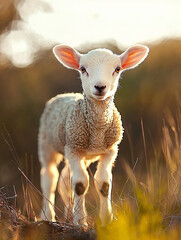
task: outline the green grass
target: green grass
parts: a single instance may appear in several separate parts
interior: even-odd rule
[[[115,220],[109,225],[105,228],[101,228],[99,223],[97,228],[98,240],[105,240],[109,239],[116,240],[137,240],[135,239],[144,240],[150,239],[158,240],[156,239],[164,240],[168,239],[173,240],[179,240],[181,237],[181,229],[180,225],[175,223],[171,223],[171,218],[176,220],[177,215],[173,216],[168,216],[168,218],[162,214],[162,208],[151,199],[149,195],[145,194],[146,193],[142,190],[138,188],[135,192],[135,196],[136,206],[133,206],[133,204],[127,200],[122,207],[122,211],[119,211],[117,215],[117,219]]]
[[[96,227],[98,240],[105,240],[109,239],[114,240],[158,240],[181,240],[181,115],[180,108],[174,118],[169,110],[166,117],[163,122],[161,142],[156,146],[152,145],[154,156],[151,160],[147,155],[147,144],[144,132],[144,125],[141,121],[143,141],[143,152],[145,156],[145,164],[141,163],[141,170],[137,170],[137,164],[137,160],[132,168],[127,163],[123,163],[127,174],[127,179],[117,194],[118,196],[117,200],[112,203],[114,211],[115,218],[111,224],[103,228],[98,220]],[[38,192],[25,177],[27,186],[23,185],[24,199],[25,197],[26,219],[21,213],[16,211],[8,205],[8,200],[3,203],[5,194],[0,194],[2,201],[0,201],[0,213],[6,217],[3,222],[0,214],[0,225],[1,239],[4,240],[8,239],[12,240],[57,239],[74,239],[75,235],[79,239],[95,239],[95,235],[91,228],[86,231],[79,231],[75,226],[71,226],[60,223],[58,225],[50,222],[36,222],[37,217],[34,209],[35,203],[39,201],[35,194],[33,198],[34,190]],[[22,228],[25,232],[26,238],[22,234]],[[69,232],[67,236],[65,234],[68,228]]]
[[[99,222],[97,228],[98,240],[105,240],[109,239],[116,240],[133,240],[137,239],[142,240],[158,240],[164,240],[168,239],[173,240],[177,240],[181,239],[181,115],[179,110],[175,118],[168,111],[166,119],[163,122],[162,136],[161,143],[162,148],[158,150],[155,146],[154,153],[154,159],[147,159],[147,169],[142,170],[141,174],[138,174],[131,169],[128,164],[124,165],[128,175],[130,193],[128,197],[123,197],[120,202],[116,216],[117,219],[113,221],[110,225],[105,228],[101,228]],[[143,141],[144,145],[145,159],[147,158],[146,153],[146,141],[144,138],[144,128],[143,131]]]

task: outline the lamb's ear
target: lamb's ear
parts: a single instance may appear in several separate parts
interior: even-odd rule
[[[79,53],[74,49],[69,46],[65,45],[58,45],[53,48],[53,52],[58,61],[64,65],[65,67],[73,69],[78,70],[79,66],[79,62],[81,57],[81,54]]]
[[[149,48],[145,46],[141,45],[138,45],[131,47],[126,50],[125,52],[120,55],[122,68],[123,70],[128,69],[134,68],[135,67],[143,61],[147,57],[149,50]]]

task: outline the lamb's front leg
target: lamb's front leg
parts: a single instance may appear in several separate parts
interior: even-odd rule
[[[111,200],[112,180],[112,166],[117,156],[117,146],[112,149],[108,151],[100,158],[100,162],[98,164],[97,170],[94,177],[95,179],[95,183],[96,189],[100,198],[100,214],[99,214],[102,224],[102,226],[104,226],[112,221],[113,216],[112,211]]]
[[[66,148],[65,155],[68,160],[69,160],[69,164],[72,172],[72,191],[74,199],[73,215],[74,219],[74,223],[76,224],[80,223],[81,224],[87,224],[86,219],[85,199],[85,196],[87,192],[89,184],[89,176],[87,171],[86,168],[83,157],[79,154],[75,152],[68,148]]]

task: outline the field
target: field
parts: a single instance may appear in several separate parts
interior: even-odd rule
[[[57,223],[39,221],[42,198],[39,177],[40,168],[37,156],[37,138],[39,119],[45,103],[50,98],[60,92],[81,92],[80,82],[71,80],[78,78],[74,72],[68,71],[58,65],[53,58],[49,49],[41,54],[34,64],[26,68],[18,69],[10,65],[6,66],[2,65],[0,71],[1,75],[0,88],[1,129],[0,168],[0,231],[2,240],[10,239],[14,240],[35,239],[131,239],[180,239],[181,235],[181,187],[180,183],[181,175],[181,107],[180,103],[181,87],[180,81],[181,71],[180,65],[181,51],[181,40],[169,40],[156,45],[150,46],[150,53],[147,60],[138,68],[123,74],[115,100],[116,105],[121,113],[125,131],[123,140],[120,146],[119,154],[113,172],[113,181],[112,202],[115,219],[112,224],[105,228],[101,228],[98,217],[99,202],[94,189],[93,174],[95,170],[95,165],[89,169],[91,180],[91,186],[87,196],[87,206],[89,222],[89,228],[67,224],[63,218],[63,204],[57,193],[56,198]],[[121,52],[116,46],[110,44],[106,46],[116,52]]]
[[[166,39],[150,43],[142,43],[149,47],[150,51],[148,57],[139,67],[123,73],[120,80],[120,85],[115,96],[115,104],[121,114],[123,125],[125,130],[123,140],[119,147],[119,154],[113,170],[113,179],[112,202],[114,217],[114,222],[102,229],[98,216],[99,210],[99,202],[94,186],[94,174],[96,165],[90,166],[89,171],[91,183],[86,198],[89,226],[75,226],[71,222],[67,223],[63,216],[63,203],[57,191],[55,209],[58,222],[41,221],[39,217],[42,205],[42,197],[40,183],[40,166],[37,154],[37,139],[40,117],[46,101],[60,93],[71,92],[82,92],[78,73],[67,69],[60,65],[53,55],[52,47],[40,46],[41,38],[37,35],[33,35],[30,29],[26,29],[24,37],[28,39],[28,48],[33,50],[38,49],[36,53],[32,55],[32,64],[22,67],[18,67],[5,55],[0,51],[0,240],[52,240],[65,239],[132,240],[181,240],[181,234],[181,39]],[[24,26],[24,18],[20,12],[20,8],[24,1],[18,0],[0,0],[0,43],[7,34],[12,33]],[[122,33],[120,28],[120,39],[94,44],[85,43],[77,49],[82,53],[100,47],[109,49],[120,55],[124,50],[121,46]],[[45,1],[37,1],[36,9],[27,8],[27,16],[35,11],[49,11]],[[26,56],[26,51],[20,49],[20,57]],[[13,45],[16,40],[21,43],[21,39],[13,38]],[[63,162],[59,165],[60,174],[63,167]],[[7,48],[11,56],[13,50],[8,47]],[[135,19],[129,13],[131,21]],[[78,30],[85,31],[80,26]],[[170,24],[166,23],[169,31]],[[86,4],[81,4],[83,9]],[[164,23],[164,18],[159,21]]]
[[[142,239],[168,239],[177,240],[181,238],[181,230],[180,226],[181,222],[181,187],[180,183],[181,173],[181,129],[180,125],[181,119],[181,110],[179,107],[174,118],[170,112],[167,113],[167,117],[163,122],[162,130],[161,149],[154,145],[147,146],[143,122],[141,122],[142,138],[142,145],[145,157],[145,169],[140,170],[138,158],[132,167],[128,163],[124,162],[124,167],[127,177],[121,187],[118,185],[122,178],[117,176],[114,184],[116,185],[113,189],[113,197],[114,221],[106,227],[102,228],[97,217],[93,217],[95,212],[96,206],[92,207],[93,215],[90,214],[89,227],[79,226],[74,226],[73,224],[64,222],[60,219],[54,223],[47,221],[38,221],[37,210],[37,206],[41,193],[31,182],[20,168],[20,163],[10,136],[6,138],[12,153],[15,162],[22,176],[22,191],[24,195],[24,212],[20,212],[16,207],[16,200],[17,196],[15,186],[10,189],[3,187],[0,190],[0,231],[2,240],[10,239],[14,240],[45,239],[114,239],[123,239],[127,240]],[[147,152],[147,148],[151,148],[154,153],[154,159],[148,159]],[[58,207],[56,211],[61,211]],[[89,198],[88,203],[92,200]]]

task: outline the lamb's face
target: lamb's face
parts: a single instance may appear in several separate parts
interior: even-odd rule
[[[121,61],[119,56],[115,55],[110,51],[105,49],[96,49],[82,56],[81,56],[79,64],[79,69],[81,77],[83,90],[87,97],[96,99],[97,100],[104,100],[108,97],[114,95],[117,89],[120,74],[121,70]]]
[[[59,62],[68,68],[74,69],[80,72],[81,76],[82,84],[84,92],[87,97],[96,99],[100,101],[114,95],[116,91],[121,71],[122,71],[136,67],[139,64],[145,59],[147,55],[149,50],[146,46],[140,45],[134,46],[128,49],[120,55],[115,55],[110,51],[106,49],[99,49],[93,50],[86,54],[81,54],[74,49],[69,46],[65,45],[58,45],[54,47],[53,51],[55,55]]]

